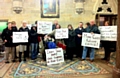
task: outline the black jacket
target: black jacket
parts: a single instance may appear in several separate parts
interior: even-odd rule
[[[28,27],[25,28],[21,27],[19,28],[19,32],[28,32],[28,36],[30,33],[30,31]],[[28,37],[28,42],[24,43],[20,43],[18,44],[24,45],[28,45],[29,39]]]
[[[79,37],[77,36],[78,34],[83,35],[81,34],[85,31],[82,27],[81,30],[78,28],[76,29],[75,30],[76,36],[76,40],[75,40],[77,45],[81,45],[82,39],[82,37]]]
[[[13,46],[12,41],[12,36],[11,38],[12,34],[12,30],[10,30],[7,28],[5,28],[2,33],[1,36],[3,41],[7,40],[7,42],[5,44],[6,47],[12,47]]]
[[[38,36],[37,31],[34,30],[32,26],[31,28],[30,35],[29,39],[31,44],[32,43],[38,43]]]
[[[12,35],[13,33],[13,32],[17,32],[18,31],[16,26],[12,27]],[[20,45],[17,43],[13,43],[13,47],[14,46]]]
[[[76,47],[75,38],[76,35],[74,30],[69,30],[69,38],[68,39],[64,39],[65,45],[70,48],[71,47]]]

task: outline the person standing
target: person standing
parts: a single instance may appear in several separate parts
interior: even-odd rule
[[[75,39],[76,45],[76,57],[80,57],[81,58],[82,57],[83,47],[82,45],[81,47],[82,38],[82,34],[84,30],[83,25],[83,24],[84,23],[80,22],[78,27],[79,28],[75,29],[76,37],[76,41]]]
[[[95,25],[95,21],[93,20],[90,21],[90,26],[88,26],[85,30],[85,32],[93,34],[100,34],[100,32],[98,28],[99,27]],[[95,52],[95,48],[90,47],[90,61],[93,62],[94,60]],[[86,57],[88,50],[89,47],[84,46],[83,50],[82,59],[83,60],[87,59],[86,58]]]
[[[68,39],[64,39],[64,42],[66,46],[66,49],[67,59],[73,60],[73,56],[74,52],[76,46],[75,39],[76,34],[71,24],[69,24],[68,27],[69,32],[68,35],[69,33],[69,38]]]
[[[17,29],[16,22],[14,21],[12,21],[12,33],[15,32],[19,31]],[[16,46],[19,45],[17,43],[13,43],[13,45],[15,50],[14,51],[15,58],[19,58],[17,56],[16,50]]]
[[[20,43],[19,48],[19,62],[21,62],[22,55],[22,51],[24,54],[24,61],[26,61],[26,56],[28,53],[27,52],[27,48],[28,42],[24,42],[26,43]],[[22,22],[22,27],[19,28],[19,32],[28,32],[28,36],[29,34],[29,28],[27,26],[27,22],[25,21]]]
[[[116,41],[110,41],[102,40],[101,43],[102,41],[102,45],[104,48],[105,54],[104,58],[101,59],[104,60],[109,61],[110,60],[111,48],[113,48],[115,52],[116,48]],[[105,25],[104,23],[105,26],[110,26],[109,23],[109,21],[105,21]]]
[[[38,51],[37,53],[38,48],[37,50],[38,46],[38,36],[36,26],[35,24],[32,24],[31,31],[30,30],[30,35],[29,40],[30,38],[31,51],[31,60],[35,60],[37,57]]]
[[[12,62],[16,62],[15,61],[14,48],[12,42],[12,29],[11,22],[8,22],[7,24],[7,28],[4,29],[1,35],[2,39],[5,44],[5,63],[9,63],[9,56],[10,58],[9,53],[11,53],[12,58]]]

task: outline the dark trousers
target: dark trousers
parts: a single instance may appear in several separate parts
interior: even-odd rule
[[[75,48],[73,47],[66,47],[66,51],[67,59],[73,60],[73,56]]]
[[[16,46],[15,46],[14,50],[15,48],[14,53],[16,59],[17,57]]]
[[[109,61],[110,60],[110,56],[111,52],[109,47],[105,46],[104,45],[105,54],[104,59]]]
[[[83,46],[80,45],[82,44],[77,44],[76,47],[76,52],[75,53],[76,57],[80,57],[81,59],[83,51]],[[74,51],[75,51],[75,50],[74,49]]]

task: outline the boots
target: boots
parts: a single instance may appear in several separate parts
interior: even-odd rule
[[[26,63],[26,57],[27,51],[24,51],[24,60]]]
[[[19,62],[21,62],[22,54],[22,52],[19,52]]]

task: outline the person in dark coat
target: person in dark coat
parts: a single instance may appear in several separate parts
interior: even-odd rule
[[[34,23],[31,28],[30,34],[30,38],[28,39],[30,39],[31,51],[31,59],[34,60],[37,58],[37,54],[39,54],[37,52],[38,48],[37,50],[38,46],[38,36],[36,26]]]
[[[26,61],[26,57],[28,53],[27,52],[27,48],[28,42],[24,42],[26,43],[20,43],[19,48],[19,62],[21,62],[22,55],[22,51],[24,54],[24,61]],[[25,21],[24,20],[22,24],[23,26],[19,28],[19,32],[28,32],[28,37],[29,35],[29,28],[27,26],[27,22]],[[29,38],[28,39],[29,41]]]
[[[12,21],[12,33],[15,32],[19,31],[17,29],[16,22],[14,21]],[[15,50],[14,51],[15,55],[14,53],[16,59],[17,57],[18,59],[16,51],[16,47],[18,44],[17,43],[13,43]]]
[[[100,32],[98,28],[99,27],[95,25],[95,21],[93,20],[90,21],[90,26],[88,26],[85,30],[85,32],[93,34],[100,34]],[[86,58],[86,54],[87,56],[88,49],[90,49],[90,61],[93,62],[94,60],[95,52],[95,48],[89,47],[91,48],[84,46],[83,50],[82,59],[83,60],[87,59]]]
[[[5,44],[5,61],[6,59],[5,63],[9,63],[9,56],[10,58],[9,53],[11,53],[12,57],[12,62],[15,62],[15,60],[14,56],[15,58],[14,53],[14,48],[12,42],[12,33],[11,22],[9,22],[7,23],[8,27],[4,29],[1,35],[2,39]]]
[[[101,59],[104,60],[109,61],[110,59],[110,55],[112,51],[116,51],[116,41],[112,41],[102,40],[101,42],[103,47],[104,47],[105,54],[104,58]],[[110,26],[109,23],[109,21],[105,21],[105,25],[104,23],[105,26]],[[113,50],[110,49],[113,48]]]
[[[56,25],[58,25],[58,21],[56,20],[55,20],[53,25],[52,26],[52,30],[56,29]]]
[[[75,35],[76,35],[74,30],[71,24],[68,25],[69,32],[68,35],[69,33],[69,38],[68,39],[64,39],[64,42],[66,46],[66,49],[67,59],[73,60],[73,56],[75,49],[76,46],[75,41]]]
[[[83,24],[84,23],[80,22],[78,27],[79,28],[75,29],[76,37],[76,41],[75,39],[76,45],[76,57],[80,57],[81,59],[82,56],[83,46],[81,46],[82,38],[82,34],[84,30],[83,25]]]

